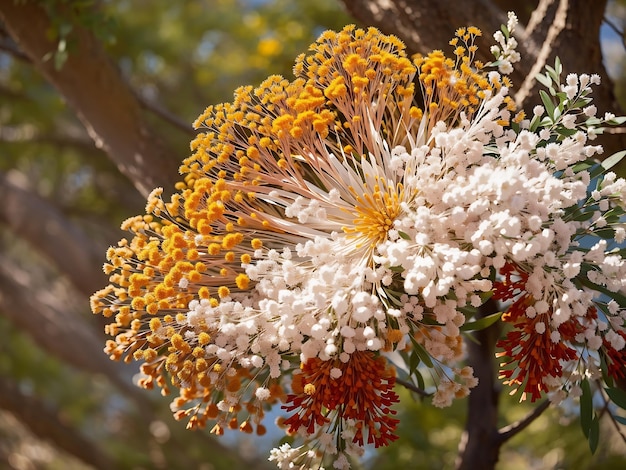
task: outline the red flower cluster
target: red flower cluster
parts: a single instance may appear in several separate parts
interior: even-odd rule
[[[393,390],[395,382],[395,371],[388,366],[384,358],[369,351],[357,351],[350,355],[349,359],[345,364],[339,360],[322,361],[318,358],[311,358],[301,365],[301,373],[293,376],[292,387],[293,394],[288,395],[287,404],[282,407],[289,412],[298,410],[283,422],[291,434],[302,428],[309,434],[314,434],[319,427],[327,424],[334,420],[354,420],[356,431],[352,442],[363,445],[367,433],[367,443],[377,446],[385,446],[398,438],[393,434],[399,421],[389,416],[397,412],[390,407],[399,401],[399,397]],[[339,427],[329,426],[332,430],[341,429],[341,423]]]

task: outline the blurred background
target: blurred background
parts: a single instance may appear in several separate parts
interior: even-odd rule
[[[292,63],[324,29],[340,29],[346,24],[368,20],[361,2],[274,0],[214,0],[175,2],[163,0],[49,0],[33,2],[1,0],[0,13],[0,469],[202,469],[272,468],[266,456],[282,435],[267,422],[269,433],[261,439],[233,432],[217,440],[206,432],[185,431],[185,423],[172,420],[168,398],[136,388],[132,382],[139,365],[111,363],[103,352],[103,319],[90,314],[89,295],[108,283],[101,269],[106,248],[125,235],[117,228],[123,219],[144,211],[146,191],[159,184],[172,187],[178,163],[187,156],[194,133],[190,125],[206,106],[230,100],[237,85],[258,84],[270,73],[291,78]],[[603,423],[600,448],[592,457],[575,417],[576,410],[550,409],[502,449],[501,469],[626,468],[626,446],[611,423]],[[467,403],[461,400],[450,409],[440,410],[402,390],[400,440],[387,448],[368,452],[363,466],[374,469],[437,469],[453,467],[464,423]],[[602,26],[591,42],[613,81],[603,86],[626,108],[626,72],[623,28],[626,23],[626,1],[593,2],[601,11]],[[524,25],[538,8],[555,9],[559,1],[470,1],[462,2],[468,21],[489,3],[493,8],[517,10]],[[503,425],[522,417],[532,408],[527,404],[519,405],[503,393],[501,411]],[[380,16],[376,20],[403,39],[401,26]],[[448,39],[461,24],[450,22],[442,33]],[[412,53],[420,46],[408,41]]]

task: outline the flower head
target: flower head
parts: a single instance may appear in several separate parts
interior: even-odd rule
[[[587,144],[588,135],[577,119],[584,114],[587,127],[602,124],[589,104],[591,77],[568,78],[558,97],[570,97],[556,115],[549,109],[535,109],[531,122],[514,105],[508,93],[509,80],[488,67],[512,65],[517,59],[511,31],[499,38],[499,60],[487,66],[474,61],[476,28],[461,28],[453,42],[455,59],[436,51],[411,61],[398,38],[349,26],[338,32],[326,32],[296,62],[293,82],[273,75],[257,87],[239,87],[232,102],[209,107],[194,124],[203,130],[191,144],[192,155],[180,166],[184,179],[168,201],[157,188],[149,197],[145,214],[122,224],[133,236],[108,250],[105,268],[112,284],[92,296],[92,311],[112,318],[106,350],[112,359],[143,360],[141,386],[179,389],[172,405],[176,418],[186,418],[191,428],[212,424],[218,435],[228,428],[263,434],[265,409],[280,400],[289,415],[282,422],[287,431],[306,441],[299,447],[282,446],[270,455],[281,468],[304,468],[324,455],[334,460],[335,468],[349,468],[348,457],[360,455],[366,442],[381,447],[395,440],[396,370],[387,364],[386,352],[397,352],[416,374],[430,370],[434,404],[441,407],[467,395],[477,382],[470,367],[461,367],[464,352],[461,329],[489,294],[507,306],[502,320],[513,327],[499,343],[504,361],[501,376],[536,399],[544,393],[567,388],[580,369],[597,367],[602,354],[612,376],[623,376],[625,334],[622,307],[599,296],[624,290],[626,268],[621,251],[604,241],[607,229],[624,241],[623,213],[626,182],[607,173],[591,191],[590,157],[602,149]],[[581,248],[585,236],[603,238],[590,248]]]

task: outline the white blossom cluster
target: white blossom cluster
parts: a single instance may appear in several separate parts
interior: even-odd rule
[[[472,61],[477,28],[459,29],[454,61],[437,52],[409,62],[398,39],[348,26],[341,33],[325,32],[309,57],[297,61],[295,83],[273,77],[256,90],[241,89],[233,105],[209,109],[200,120],[210,129],[192,145],[196,153],[184,163],[190,185],[165,205],[157,190],[147,203],[151,217],[132,218],[127,224],[136,235],[131,243],[124,241],[109,254],[112,285],[92,297],[92,309],[116,319],[107,331],[116,338],[106,347],[114,359],[129,353],[144,361],[144,387],[164,386],[165,372],[182,391],[171,407],[179,419],[191,416],[190,427],[214,420],[217,435],[227,428],[263,433],[264,410],[281,399],[290,415],[282,422],[288,433],[304,441],[302,446],[281,445],[269,457],[282,469],[305,469],[331,459],[335,469],[347,469],[366,444],[386,445],[395,439],[396,373],[422,385],[436,407],[445,407],[478,385],[471,366],[464,365],[464,334],[500,320],[510,326],[498,343],[503,381],[536,399],[547,393],[555,400],[578,395],[586,377],[624,377],[626,357],[626,181],[609,170],[619,156],[597,163],[604,150],[592,142],[603,126],[625,121],[608,114],[600,119],[589,95],[598,76],[569,74],[562,81],[559,61],[538,79],[547,89],[530,117],[515,112],[506,77],[519,57],[512,34],[518,19],[510,14],[508,25],[495,35],[493,71]],[[492,296],[503,310],[484,319],[479,308]],[[423,110],[416,107],[414,77],[422,86]],[[388,362],[389,354],[404,361],[405,372],[397,372]],[[151,216],[168,219],[158,226]]]
[[[513,12],[508,12],[508,18],[507,25],[504,31],[496,31],[493,36],[497,44],[491,47],[491,52],[496,59],[499,71],[506,75],[510,74],[513,70],[513,64],[521,60],[521,56],[517,50],[518,43],[516,39],[511,35],[514,31],[519,21]]]

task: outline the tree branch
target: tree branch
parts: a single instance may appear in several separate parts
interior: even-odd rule
[[[28,242],[50,260],[60,272],[64,273],[83,295],[89,295],[105,284],[106,278],[100,268],[104,260],[104,247],[96,243],[90,238],[76,225],[62,214],[54,205],[27,189],[23,176],[15,171],[8,175],[0,173],[0,221],[5,223],[15,234]]]
[[[4,316],[33,339],[41,348],[69,365],[90,373],[100,373],[107,377],[121,390],[129,396],[137,396],[139,391],[128,379],[128,375],[122,372],[122,366],[109,360],[102,350],[103,338],[87,325],[85,317],[76,311],[69,299],[63,299],[60,291],[56,291],[50,287],[43,289],[41,280],[34,280],[31,274],[25,272],[5,257],[0,257],[0,310]]]
[[[502,444],[516,435],[527,427],[545,411],[549,408],[550,404],[549,400],[545,400],[532,411],[528,415],[522,419],[505,427],[501,428],[498,432],[500,443]]]
[[[172,187],[177,179],[178,158],[149,128],[142,118],[140,106],[135,96],[111,62],[92,33],[74,19],[70,39],[73,47],[63,68],[57,69],[53,60],[44,60],[45,54],[54,53],[56,47],[47,34],[54,28],[44,9],[38,4],[30,1],[18,2],[0,2],[0,15],[12,37],[38,70],[55,86],[77,113],[97,147],[102,148],[142,194],[147,195],[155,186]],[[69,10],[63,12],[69,21],[73,16]]]
[[[150,101],[143,97],[138,93],[134,93],[141,107],[146,110],[154,114],[169,124],[190,136],[196,136],[196,132],[193,128],[190,122],[186,122],[178,116],[172,113],[156,103]]]
[[[396,383],[419,395],[423,397],[428,397],[432,395],[424,390],[407,381],[397,378],[396,379]]]
[[[62,413],[58,409],[54,409],[31,396],[24,394],[18,386],[5,377],[0,376],[0,407],[10,412],[24,424],[36,435],[40,438],[50,442],[56,447],[78,458],[87,464],[97,469],[107,470],[113,468],[119,468],[103,450],[93,442],[87,439],[74,429],[62,421],[59,417]]]

